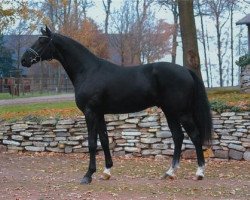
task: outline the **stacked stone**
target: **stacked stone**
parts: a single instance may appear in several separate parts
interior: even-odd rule
[[[215,157],[223,158],[227,159],[230,158],[238,160],[244,159],[249,160],[250,158],[250,112],[241,113],[229,112],[225,112],[220,115],[216,114],[213,115],[214,133],[214,138],[212,147],[214,151]]]
[[[58,120],[52,119],[41,122],[42,123],[20,121],[15,123],[4,123],[0,125],[0,144],[7,146],[8,151],[30,151],[41,152],[45,151],[67,153],[84,153],[88,152],[87,129],[84,116],[76,119],[64,119]],[[110,149],[113,154],[121,156],[127,154],[132,154],[136,156],[154,156],[158,155],[169,156],[173,155],[174,149],[174,145],[171,132],[168,127],[165,117],[162,112],[156,109],[129,114],[113,115],[109,115],[105,116],[109,138]],[[216,157],[221,158],[230,158],[239,160],[243,158],[250,161],[250,142],[250,112],[244,112],[239,113],[231,112],[225,112],[220,115],[215,113],[213,114],[214,130],[214,138],[212,148]],[[182,149],[185,153],[190,151],[194,153],[194,146],[185,133]],[[98,139],[98,151],[102,148]]]
[[[22,121],[14,123],[5,123],[0,126],[0,139],[2,139],[2,144],[7,145],[8,151],[23,151],[23,150],[39,152],[47,151],[71,153],[72,152],[87,152],[87,143],[85,146],[83,141],[86,140],[86,126],[84,118],[76,120],[69,120],[71,119],[57,121],[54,119],[44,121],[40,124],[33,122],[22,122]]]
[[[116,131],[114,139],[116,143],[116,146],[114,150],[114,155],[123,155],[127,153],[131,153],[138,156],[145,155],[154,155],[161,154],[161,150],[156,148],[152,148],[152,145],[156,143],[161,141],[161,138],[156,138],[156,133],[160,128],[159,117],[157,114],[149,116],[147,112],[144,111],[142,112],[120,115],[119,120],[115,122],[118,125],[114,128]],[[108,123],[108,127],[115,124],[113,122]]]

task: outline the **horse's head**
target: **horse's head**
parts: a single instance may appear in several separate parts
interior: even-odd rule
[[[54,47],[52,39],[53,39],[53,34],[47,26],[46,25],[46,29],[41,28],[41,32],[42,34],[38,39],[31,47],[26,50],[21,59],[21,64],[25,67],[29,67],[33,64],[37,63],[37,62],[45,60],[49,60],[53,59],[53,55],[55,51],[55,47]]]

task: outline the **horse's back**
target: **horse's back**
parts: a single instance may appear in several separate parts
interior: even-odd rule
[[[79,88],[80,94],[76,91],[77,97],[76,96],[77,102],[83,106],[87,104],[93,104],[105,113],[120,113],[135,112],[152,106],[165,107],[167,105],[175,110],[177,107],[182,108],[183,101],[187,101],[192,85],[192,78],[187,69],[178,65],[174,65],[170,63],[162,62],[136,66],[130,67],[123,67],[114,65],[104,61],[99,69],[93,70],[93,75],[90,75],[87,81],[83,82],[81,88]]]
[[[131,67],[121,67],[118,71],[119,76],[114,75],[117,89],[121,94],[117,96],[123,97],[121,99],[126,99],[128,104],[132,103],[138,107],[137,102],[141,105],[145,104],[145,107],[156,106],[170,110],[173,112],[184,112],[190,107],[190,103],[192,103],[194,87],[194,81],[188,69],[179,65],[174,64],[166,62],[158,62],[156,63],[142,65]],[[132,97],[132,100],[128,100],[127,96]],[[115,89],[112,86],[110,89]]]

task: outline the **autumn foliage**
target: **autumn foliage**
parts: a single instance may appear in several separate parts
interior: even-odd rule
[[[157,61],[163,58],[166,54],[170,54],[172,46],[170,42],[174,30],[174,26],[169,24],[163,20],[156,20],[155,13],[150,10],[150,6],[154,1],[130,1],[126,0],[120,10],[113,13],[112,18],[112,22],[114,29],[115,34],[112,35],[110,42],[116,53],[118,53],[121,59],[120,64],[123,65],[130,65],[143,64]]]
[[[156,25],[154,29],[148,29],[145,35],[145,46],[144,44],[145,51],[145,55],[148,63],[149,62],[153,62],[160,59],[167,54],[171,52],[171,48],[170,39],[173,33],[173,30],[174,26],[167,23],[163,20],[160,20]]]
[[[115,177],[108,181],[99,180],[104,162],[103,156],[97,156],[97,164],[98,168],[97,175],[93,178],[93,183],[84,187],[78,183],[88,165],[88,155],[83,153],[68,154],[51,152],[27,153],[0,153],[0,168],[2,173],[0,173],[0,190],[2,199],[14,199],[19,200],[28,199],[100,199],[104,200],[117,199],[156,199],[160,200],[171,199],[177,199],[181,200],[190,199],[249,199],[249,161],[219,160],[209,159],[206,166],[206,179],[199,181],[192,180],[196,166],[195,160],[181,160],[181,167],[178,171],[178,178],[174,180],[159,180],[159,177],[166,171],[166,166],[170,165],[171,161],[168,157],[162,156],[155,156],[155,158],[142,158],[129,155],[125,156],[117,156],[113,157],[115,167],[111,170]]]
[[[108,53],[107,49],[108,49],[107,45],[108,45],[106,36],[103,34],[96,24],[92,19],[87,18],[82,21],[78,27],[77,27],[73,24],[68,24],[64,26],[60,32],[62,32],[62,34],[68,35],[68,36],[73,38],[84,45],[87,48],[96,55],[100,56],[102,58],[108,58]]]

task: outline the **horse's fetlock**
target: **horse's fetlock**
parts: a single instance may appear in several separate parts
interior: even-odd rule
[[[112,161],[106,164],[106,168],[110,168],[113,167],[113,162]]]
[[[89,174],[92,174],[96,172],[96,168],[89,168]]]

